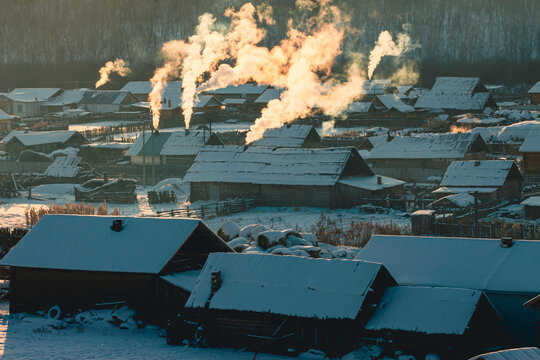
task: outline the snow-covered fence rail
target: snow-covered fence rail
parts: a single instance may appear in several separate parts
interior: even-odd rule
[[[221,216],[244,211],[257,206],[257,198],[253,197],[248,198],[241,198],[231,199],[223,201],[209,202],[196,207],[187,205],[182,206],[177,209],[165,211],[157,211],[156,216],[160,217],[164,216],[175,217],[182,217],[199,218],[203,219],[209,217]]]

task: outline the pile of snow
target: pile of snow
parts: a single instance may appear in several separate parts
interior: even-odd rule
[[[183,196],[189,193],[189,189],[186,188],[186,184],[183,182],[181,178],[167,178],[157,183],[153,188],[154,191],[159,192],[170,192],[174,193],[177,197],[179,196]]]
[[[217,230],[218,235],[235,251],[240,253],[253,254],[292,255],[297,256],[317,258],[325,258],[330,259],[335,258],[350,259],[354,257],[355,252],[349,248],[336,246],[324,243],[320,243],[314,234],[298,232],[292,229],[278,230],[274,230],[260,224],[253,224],[240,228],[235,222],[225,222]]]
[[[504,109],[500,109],[495,112],[495,115],[507,118],[508,120],[517,122],[525,120],[525,121],[538,119],[540,116],[540,112],[536,111],[530,111],[524,110],[524,111]]]

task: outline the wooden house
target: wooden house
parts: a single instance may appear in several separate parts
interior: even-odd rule
[[[211,254],[204,267],[186,304],[186,316],[205,327],[209,343],[216,346],[259,346],[265,342],[271,343],[270,347],[285,347],[301,350],[315,348],[323,349],[330,354],[343,354],[352,349],[361,335],[363,327],[386,288],[396,283],[382,264],[350,260],[340,260],[336,261],[288,256],[249,254]]]
[[[60,130],[62,131],[45,131],[41,132],[13,131],[1,140],[4,144],[6,152],[12,155],[18,155],[25,150],[29,150],[46,153],[49,153],[55,150],[71,147],[77,148],[88,141],[86,139],[83,135],[76,131]]]
[[[59,88],[18,88],[8,93],[0,93],[0,108],[6,112],[21,118],[35,117],[41,115],[42,113],[41,105],[48,100],[60,94],[63,90]]]
[[[256,197],[262,206],[309,206],[339,208],[348,208],[363,204],[372,199],[383,199],[387,196],[398,197],[403,194],[403,182],[393,179],[375,175],[364,161],[355,148],[274,148],[254,146],[206,146],[199,153],[183,179],[191,184],[191,201],[202,200],[220,200],[239,197]]]
[[[540,219],[540,196],[531,196],[520,203],[524,206],[525,216],[527,219],[534,220]]]
[[[93,308],[97,303],[124,302],[136,309],[146,321],[159,322],[163,316],[162,300],[164,295],[159,293],[158,286],[160,276],[184,271],[201,269],[209,253],[233,251],[200,220],[187,219],[62,215],[45,215],[19,243],[0,261],[1,266],[11,266],[10,299],[10,313],[44,311],[57,304],[65,314],[78,309]]]
[[[433,194],[440,197],[454,194],[467,193],[469,194],[478,193],[479,198],[485,201],[491,201],[507,199],[520,199],[523,179],[520,171],[514,161],[510,160],[470,160],[468,161],[455,161],[450,164],[440,184],[441,187],[434,191]]]
[[[504,241],[493,239],[455,238],[413,236],[391,236],[375,235],[359,253],[356,259],[383,263],[400,285],[460,288],[483,291],[502,318],[505,331],[509,332],[509,340],[519,346],[529,346],[536,345],[536,325],[537,315],[532,309],[523,307],[524,303],[540,293],[540,277],[538,277],[538,258],[540,254],[540,241]]]
[[[486,107],[497,108],[496,103],[487,89],[482,83],[479,78],[473,77],[438,77],[435,82],[431,90],[424,93],[420,96],[414,106],[418,109],[442,109],[451,112],[469,111],[470,112],[482,112]]]
[[[540,125],[533,127],[526,136],[525,140],[519,150],[523,157],[522,167],[523,171],[523,175],[532,182],[540,182]]]
[[[90,112],[97,113],[111,113],[118,112],[124,109],[127,106],[139,102],[139,99],[129,92],[112,90],[87,90],[79,101],[78,106],[85,109]]]
[[[318,133],[314,127],[307,125],[298,125],[286,124],[278,128],[268,129],[263,133],[262,138],[252,143],[251,146],[279,147],[296,148],[302,148],[321,147],[321,139]]]
[[[531,360],[540,358],[540,349],[536,347],[528,347],[524,348],[519,348],[502,350],[478,355],[470,358],[469,360]]]
[[[530,96],[530,104],[533,105],[540,105],[540,81],[536,83],[528,92]]]
[[[369,331],[368,338],[379,338],[387,344],[385,348],[391,347],[395,349],[399,349],[422,360],[427,354],[434,353],[439,355],[446,359],[462,359],[504,344],[504,340],[500,317],[484,293],[480,290],[440,287],[408,286],[397,286],[387,288],[373,315],[369,319],[365,329]]]
[[[486,158],[487,146],[480,135],[469,133],[425,134],[417,136],[388,137],[386,141],[378,142],[371,152],[368,159],[376,173],[410,182],[427,180],[429,177],[436,176],[442,177],[452,161],[459,160],[481,160]]]

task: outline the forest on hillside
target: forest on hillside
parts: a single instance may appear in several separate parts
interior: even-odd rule
[[[130,61],[134,70],[131,78],[147,78],[159,61],[157,54],[162,43],[172,39],[184,39],[193,33],[199,15],[209,11],[225,22],[222,13],[228,6],[238,6],[246,2],[235,0],[76,0],[3,0],[0,15],[0,89],[14,86],[51,84],[55,81],[59,86],[78,80],[73,86],[86,85],[85,81],[95,81],[97,70],[105,61],[119,57]],[[351,18],[351,26],[360,30],[346,39],[345,50],[368,54],[379,33],[385,29],[394,34],[401,32],[405,23],[412,39],[422,46],[411,55],[419,64],[422,82],[429,83],[436,75],[477,75],[490,82],[520,82],[531,83],[540,78],[540,23],[537,18],[540,13],[540,1],[536,0],[429,0],[334,0]],[[263,44],[269,46],[276,44],[287,34],[287,19],[296,16],[293,0],[266,0],[274,9],[275,25],[268,26],[268,34]],[[252,0],[256,5],[263,0]]]

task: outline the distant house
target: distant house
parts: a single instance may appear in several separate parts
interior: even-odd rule
[[[475,356],[468,360],[531,360],[540,358],[540,349],[535,347],[528,347],[526,348],[519,348],[503,350],[492,352],[487,353]]]
[[[531,105],[540,105],[540,81],[539,81],[529,90],[530,100]]]
[[[479,78],[471,77],[438,77],[435,82],[431,90],[422,94],[418,99],[414,106],[418,109],[441,109],[451,111],[476,111],[481,112],[487,107],[493,108],[497,106],[490,93],[482,83]]]
[[[12,155],[17,155],[26,150],[39,151],[37,152],[49,153],[55,150],[71,147],[77,148],[87,142],[86,138],[77,131],[72,131],[63,130],[59,131],[28,132],[24,131],[12,131],[7,136],[2,139],[6,151]]]
[[[9,113],[22,118],[33,117],[41,115],[42,113],[41,105],[48,100],[58,95],[63,91],[59,88],[19,88],[7,93],[0,93],[0,108]]]
[[[64,111],[70,109],[74,109],[78,108],[81,101],[87,92],[92,90],[78,89],[73,90],[65,90],[57,96],[41,104],[42,110],[44,114]]]
[[[262,206],[309,206],[339,208],[349,208],[365,203],[367,198],[375,198],[384,199],[387,195],[397,197],[403,194],[403,181],[375,175],[364,161],[355,148],[322,148],[318,149],[296,148],[273,148],[253,146],[246,148],[242,146],[207,146],[201,150],[183,180],[191,183],[191,200],[219,200],[244,196],[256,196]]]
[[[186,304],[187,317],[203,324],[208,331],[210,344],[220,346],[235,346],[260,345],[272,339],[280,340],[280,345],[298,349],[321,348],[332,354],[342,354],[352,349],[361,335],[364,325],[387,287],[395,285],[395,281],[382,264],[350,260],[332,261],[299,257],[251,254],[211,254],[200,275]]]
[[[152,157],[154,157],[154,162],[156,165],[160,165],[164,164],[164,161],[160,154],[164,144],[168,140],[172,133],[163,131],[161,132],[147,132],[140,135],[128,150],[125,155],[130,157],[131,164],[142,165],[144,161],[148,167],[152,162]]]
[[[233,251],[200,220],[188,219],[178,219],[64,215],[45,215],[19,243],[0,261],[0,265],[11,267],[12,273],[10,288],[10,313],[31,312],[48,309],[57,304],[64,313],[94,307],[97,303],[116,302],[126,302],[137,310],[147,321],[158,322],[162,319],[165,294],[161,293],[158,286],[160,276],[184,271],[201,269],[209,253]]]
[[[88,111],[96,113],[112,113],[121,111],[126,106],[137,102],[140,100],[129,92],[112,90],[91,90],[83,92],[84,94],[78,103],[79,107],[86,109]]]
[[[519,150],[523,157],[522,167],[524,176],[533,178],[540,179],[540,125],[539,125],[532,128],[527,135],[523,144]]]
[[[382,111],[393,111],[402,114],[414,112],[415,108],[412,106],[404,104],[399,96],[395,94],[386,94],[382,95],[377,95],[373,103],[373,107],[377,110]]]
[[[423,134],[419,136],[411,136],[395,137],[388,141],[378,142],[371,152],[368,159],[376,173],[408,181],[423,181],[432,176],[438,176],[442,177],[450,163],[455,160],[486,159],[487,146],[480,135],[468,133],[457,133],[455,134]]]
[[[261,94],[261,95],[254,100],[254,104],[255,104],[261,109],[267,106],[270,101],[273,100],[279,99],[283,91],[282,89],[268,88]]]
[[[540,196],[531,196],[523,201],[520,205],[524,205],[525,215],[527,219],[535,220],[540,219]]]
[[[538,277],[538,259],[540,255],[540,241],[514,241],[504,246],[500,240],[409,236],[387,236],[375,235],[359,253],[356,259],[383,263],[400,285],[460,288],[479,290],[484,292],[504,321],[504,326],[511,334],[511,339],[518,346],[536,345],[536,325],[537,315],[532,309],[522,307],[524,303],[540,293],[540,277]]]
[[[219,101],[223,101],[226,99],[245,99],[251,102],[253,102],[263,94],[269,87],[268,85],[244,84],[245,85],[229,86],[223,88],[207,92],[207,94],[215,96]]]
[[[131,81],[124,85],[121,89],[121,91],[130,92],[142,101],[149,101],[148,96],[152,90],[152,85],[150,81]],[[166,85],[163,92],[163,98],[168,99],[176,98],[180,99],[182,92],[182,81],[169,81]]]
[[[373,102],[353,102],[348,105],[347,109],[347,113],[350,114],[366,114],[370,113],[374,111],[373,104]]]
[[[262,138],[252,143],[251,146],[281,147],[294,148],[298,148],[321,147],[321,139],[318,133],[314,127],[307,125],[296,125],[286,124],[278,128],[268,129],[264,132]]]
[[[19,119],[15,116],[9,114],[0,109],[0,133],[4,133],[12,131],[15,126],[15,122]]]
[[[462,359],[467,357],[503,344],[505,340],[503,335],[500,316],[482,291],[458,288],[411,286],[397,286],[387,288],[373,315],[367,323],[366,328],[371,333],[367,336],[382,339],[409,354],[422,358],[425,353],[436,353],[446,358]]]
[[[477,192],[482,200],[515,199],[520,197],[523,179],[520,171],[514,161],[510,160],[473,160],[471,161],[455,161],[450,164],[440,184],[441,187],[432,193],[438,196],[444,196],[452,194],[467,193],[471,194]]]

